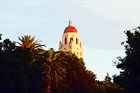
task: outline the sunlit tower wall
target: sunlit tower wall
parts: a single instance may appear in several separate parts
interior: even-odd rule
[[[72,21],[70,18],[68,27],[65,28],[62,38],[62,43],[60,40],[59,45],[59,51],[69,51],[75,54],[75,56],[76,54],[78,58],[82,58],[83,60],[83,46],[81,41],[80,43],[80,41],[77,29],[72,25]]]

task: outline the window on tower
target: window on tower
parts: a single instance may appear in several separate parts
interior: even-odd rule
[[[70,38],[70,42],[74,41],[73,40],[73,38]]]
[[[78,44],[78,38],[76,38],[76,44]]]
[[[78,51],[77,54],[78,55],[79,55]]]
[[[65,44],[67,44],[67,38],[65,38]]]
[[[80,53],[80,56],[82,56],[82,53]]]

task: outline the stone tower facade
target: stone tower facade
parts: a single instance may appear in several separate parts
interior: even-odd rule
[[[77,29],[73,26],[72,25],[72,21],[70,18],[68,27],[65,28],[64,33],[62,37],[62,43],[60,40],[59,45],[59,51],[69,51],[75,54],[75,56],[76,54],[78,58],[83,58],[83,46],[81,41],[80,43],[80,41]]]

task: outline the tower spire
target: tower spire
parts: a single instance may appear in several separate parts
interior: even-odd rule
[[[69,26],[72,26],[72,20],[70,18],[69,22]]]

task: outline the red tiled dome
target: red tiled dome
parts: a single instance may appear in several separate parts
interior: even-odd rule
[[[75,32],[73,33],[78,33],[77,29],[76,28],[72,26],[69,26],[65,28],[64,33]]]

